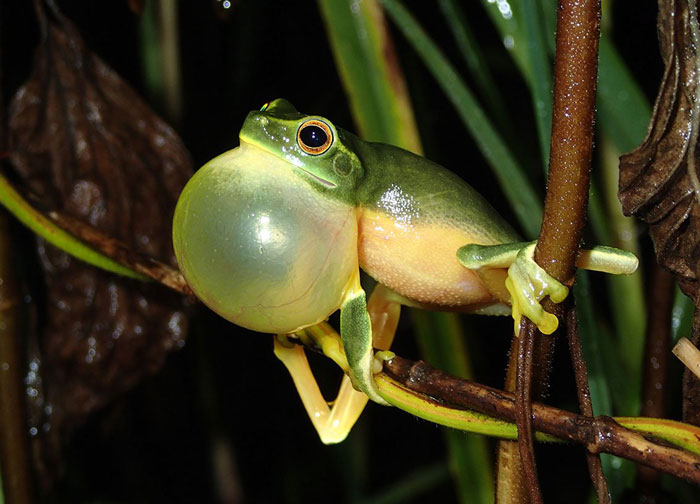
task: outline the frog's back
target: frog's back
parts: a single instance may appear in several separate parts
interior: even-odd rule
[[[407,298],[425,304],[456,308],[475,309],[502,301],[483,285],[477,274],[463,267],[457,260],[456,252],[459,247],[470,243],[493,244],[518,241],[517,235],[484,198],[459,177],[437,164],[396,147],[359,142],[355,150],[366,172],[358,189],[359,223],[360,239],[358,243],[360,266],[377,280]]]

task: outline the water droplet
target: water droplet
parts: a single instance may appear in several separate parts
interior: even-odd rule
[[[504,46],[507,50],[512,50],[515,44],[514,38],[510,35],[506,35],[503,40]]]

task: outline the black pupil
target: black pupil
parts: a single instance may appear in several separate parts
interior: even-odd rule
[[[326,143],[327,139],[327,134],[320,126],[310,125],[303,128],[300,133],[300,138],[303,143],[307,146],[311,148],[317,148],[322,146]]]

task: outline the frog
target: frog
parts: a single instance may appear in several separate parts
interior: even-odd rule
[[[569,288],[550,276],[533,261],[535,242],[523,242],[516,232],[480,194],[457,175],[435,162],[395,146],[365,141],[322,116],[302,114],[286,99],[276,99],[249,113],[239,133],[239,146],[212,159],[196,172],[181,193],[173,217],[173,246],[179,267],[193,293],[213,311],[233,323],[256,332],[273,334],[274,353],[288,369],[304,406],[323,443],[330,444],[344,440],[369,400],[387,406],[373,379],[390,353],[402,306],[435,310],[514,316],[515,333],[522,316],[530,318],[546,335],[556,331],[558,319],[544,310],[540,302],[547,296],[556,303],[565,300]],[[345,371],[336,400],[329,404],[320,392],[303,349],[294,339],[305,341],[315,334],[335,331],[325,321],[339,310],[339,338],[319,338],[324,353],[338,362]],[[635,255],[617,249],[598,247],[581,253],[578,266],[616,274],[630,274],[638,267]],[[369,298],[361,283],[361,270],[377,282]]]

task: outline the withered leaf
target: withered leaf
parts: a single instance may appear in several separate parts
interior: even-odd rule
[[[665,68],[647,136],[638,149],[621,157],[619,195],[625,214],[638,216],[648,223],[658,262],[674,274],[682,291],[693,300],[697,308],[700,304],[700,291],[698,281],[700,261],[700,160],[698,140],[700,132],[700,63],[699,59],[700,37],[696,0],[659,0],[658,32],[660,48]],[[683,416],[685,421],[700,425],[700,381],[686,370],[683,380]],[[698,315],[696,307],[696,322],[693,327],[694,343],[698,345]]]
[[[9,117],[11,161],[25,185],[46,210],[55,210],[84,221],[141,253],[174,265],[170,234],[172,214],[177,197],[191,173],[190,157],[176,133],[145,104],[132,88],[86,47],[76,28],[53,7],[49,17],[37,1],[43,35],[29,80],[19,89],[11,104]],[[32,369],[42,370],[47,399],[41,397],[34,412],[39,434],[43,425],[51,425],[53,431],[70,432],[86,415],[161,367],[168,352],[183,345],[187,325],[181,297],[155,284],[146,285],[97,270],[40,241],[38,246],[47,288],[46,326],[41,347],[41,358]]]
[[[700,257],[700,206],[698,202],[700,195],[698,145],[700,110],[700,92],[698,50],[700,39],[697,23],[697,9],[694,1],[676,0],[660,0],[658,23],[659,42],[665,69],[646,139],[637,149],[621,157],[619,195],[625,215],[636,215],[648,223],[658,262],[675,275],[682,290],[698,305],[698,268]]]

